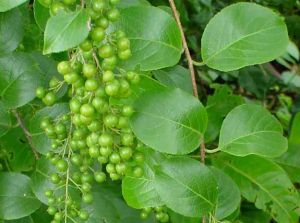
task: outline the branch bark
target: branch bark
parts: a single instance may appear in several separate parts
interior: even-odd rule
[[[36,160],[40,159],[39,158],[39,155],[34,146],[32,142],[32,138],[30,133],[24,123],[20,115],[17,110],[12,110],[12,112],[16,118],[19,125],[21,129],[22,129],[27,140],[32,152],[33,153]]]
[[[188,65],[192,82],[193,89],[193,93],[195,97],[198,97],[198,93],[196,81],[196,77],[194,68],[193,63],[193,61],[191,57],[190,51],[189,51],[187,43],[184,32],[176,6],[174,2],[174,0],[169,0],[169,3],[173,12],[174,16],[181,34],[182,42],[186,58],[187,58]]]

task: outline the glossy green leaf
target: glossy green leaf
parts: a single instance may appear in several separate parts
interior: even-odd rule
[[[222,125],[219,142],[219,149],[227,153],[238,156],[245,156],[251,154],[255,154],[266,157],[277,157],[284,153],[287,149],[287,139],[283,135],[282,127],[279,121],[264,108],[258,105],[249,104],[245,104],[237,107],[230,112],[226,117]]]
[[[201,222],[201,218],[193,218],[184,216],[179,214],[175,212],[170,210],[169,212],[168,210],[168,213],[170,217],[172,223],[197,223]]]
[[[193,90],[192,83],[189,70],[181,66],[178,65],[173,67],[155,71],[153,71],[155,78],[165,85],[170,87],[179,88],[191,94],[193,94]]]
[[[40,123],[43,118],[45,117],[56,118],[65,114],[69,112],[69,107],[67,103],[58,103],[51,107],[46,107],[40,110],[34,115],[30,121],[29,130],[32,135],[32,141],[37,151],[43,154],[46,154],[51,148],[51,140],[45,135],[43,131],[40,127]]]
[[[161,206],[164,204],[161,199],[157,191],[156,191],[154,179],[155,178],[154,167],[159,164],[162,160],[162,156],[150,149],[144,149],[143,152],[145,159],[142,166],[144,173],[142,177],[136,177],[132,174],[130,175],[126,175],[122,182],[122,193],[124,198],[128,205],[134,208],[140,209],[146,207],[150,207]]]
[[[35,96],[35,89],[43,83],[44,77],[42,73],[34,61],[25,53],[15,53],[4,57],[0,57],[0,89],[1,101],[9,108],[16,108],[21,106],[27,103],[32,100]]]
[[[223,172],[217,168],[213,167],[209,168],[213,173],[218,185],[218,200],[215,215],[216,219],[221,220],[227,217],[233,213],[239,206],[241,201],[241,193],[238,187],[234,181],[227,175]]]
[[[28,1],[29,0],[1,0],[0,3],[0,12],[4,12],[14,8]]]
[[[8,220],[21,218],[31,214],[39,208],[41,203],[37,200],[31,190],[30,185],[30,178],[22,174],[16,173],[8,173],[2,172],[0,175],[0,218]]]
[[[32,179],[31,187],[33,191],[33,192],[38,199],[45,204],[48,204],[48,200],[44,193],[48,189],[54,189],[55,185],[50,181],[50,174],[56,172],[55,166],[53,166],[46,158],[42,158],[37,161],[37,162],[35,170],[31,175],[31,181]]]
[[[272,10],[256,4],[243,2],[231,5],[225,8],[211,19],[204,31],[201,42],[201,51],[203,60],[205,64],[212,68],[223,71],[229,71],[238,69],[249,65],[260,64],[273,60],[282,55],[285,51],[289,41],[287,29],[283,19]]]
[[[210,212],[214,209],[217,202],[217,184],[213,175],[209,169],[201,163],[193,159],[185,157],[172,157],[165,160],[157,169],[155,173],[155,187],[162,200],[169,208],[178,213],[190,217],[200,217]]]
[[[283,72],[280,77],[284,84],[285,84],[292,87],[296,88],[300,88],[300,76],[295,73],[291,72],[290,72],[286,71],[288,72]]]
[[[234,108],[239,105],[244,103],[244,99],[240,96],[236,95],[233,94],[232,91],[229,86],[225,85],[214,85],[212,86],[215,90],[213,95],[209,95],[207,101],[206,108],[208,116],[208,124],[207,129],[205,133],[205,141],[208,142],[215,140],[219,134],[221,129],[222,123],[226,115]]]
[[[201,102],[191,95],[179,89],[165,89],[167,90],[151,91],[146,92],[136,101],[135,106],[136,111],[131,120],[131,125],[135,134],[142,142],[155,150],[162,152],[173,154],[186,154],[195,150],[200,144],[202,137],[207,125],[207,114]]]
[[[46,24],[48,20],[50,17],[49,8],[44,7],[38,0],[35,0],[33,5],[34,15],[35,20],[39,28],[43,31],[45,30]]]
[[[143,71],[155,70],[175,65],[179,61],[182,51],[181,36],[177,25],[173,17],[161,9],[150,6],[136,6],[123,9],[121,12],[121,20],[115,25],[115,29],[120,29],[126,32],[127,35],[131,42],[132,57],[124,64],[125,67],[130,68],[134,68],[137,66]]]
[[[4,13],[0,13],[0,55],[6,54],[16,49],[22,40],[24,33],[24,19],[20,10],[18,8]]]
[[[11,118],[9,112],[5,107],[3,103],[0,100],[0,137],[6,134],[7,132],[11,127]]]
[[[74,12],[67,12],[69,13],[62,12],[54,16],[49,19],[46,25],[44,37],[44,49],[43,53],[46,54],[64,51],[76,46],[82,42],[88,36],[89,32],[88,22],[89,18],[87,12],[83,10],[81,10]]]
[[[213,162],[233,179],[239,187],[243,196],[250,202],[254,202],[256,207],[267,212],[279,223],[296,223],[298,219],[296,212],[300,204],[300,197],[287,175],[280,167],[270,160],[253,155],[245,157],[235,157],[223,154],[223,156],[218,157],[214,157]]]
[[[8,159],[10,168],[14,171],[18,172],[25,171],[29,171],[33,169],[34,167],[35,161],[34,156],[22,129],[20,128],[11,128],[4,136],[0,138],[0,143],[1,147],[6,149],[10,154],[9,158]]]

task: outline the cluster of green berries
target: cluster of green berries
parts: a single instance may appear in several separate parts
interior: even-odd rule
[[[141,214],[140,212],[140,217],[143,219],[147,219],[150,214],[153,213],[155,214],[155,217],[158,222],[165,223],[169,222],[169,216],[166,208],[162,206],[160,206],[152,208],[150,207],[142,209]]]
[[[64,82],[60,80],[56,77],[54,75],[49,82],[49,88],[45,89],[47,88],[41,86],[36,89],[36,96],[40,99],[42,99],[43,103],[48,106],[51,106],[55,104],[58,98],[57,94],[63,85]]]
[[[56,168],[55,172],[50,175],[51,182],[55,185],[55,189],[48,189],[45,193],[49,203],[48,213],[54,216],[52,223],[59,223],[69,218],[79,222],[88,219],[90,213],[83,207],[93,202],[92,185],[104,183],[109,178],[113,181],[122,179],[127,173],[140,178],[143,174],[143,169],[141,165],[144,160],[144,155],[139,150],[143,145],[137,140],[129,125],[129,119],[134,113],[132,106],[120,102],[131,95],[132,91],[131,86],[139,83],[140,79],[139,73],[134,71],[126,71],[118,67],[118,62],[129,59],[131,55],[130,42],[123,31],[108,32],[109,24],[118,20],[120,15],[116,5],[119,0],[93,0],[86,2],[86,8],[91,18],[91,30],[89,36],[73,51],[70,60],[60,62],[57,67],[58,72],[62,75],[63,81],[53,78],[49,84],[49,90],[39,86],[35,93],[46,105],[51,106],[57,102],[57,92],[63,84],[67,84],[69,88],[68,96],[70,97],[69,103],[70,113],[55,118],[45,117],[39,124],[52,143],[51,150],[46,156]],[[61,9],[66,10],[70,9],[77,2],[72,0],[55,1],[51,0],[44,0],[46,5],[50,6],[50,11],[53,16]],[[81,194],[82,203],[77,201],[68,193],[61,190],[67,187],[76,188]]]

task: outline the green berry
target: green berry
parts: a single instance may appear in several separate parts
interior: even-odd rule
[[[57,99],[56,95],[52,92],[48,92],[43,98],[44,99],[42,99],[44,103],[48,106],[52,106],[56,101]]]
[[[115,9],[110,9],[112,10],[108,11],[107,16],[108,20],[112,21],[113,22],[117,21],[119,19],[120,15],[120,13],[118,9],[114,8]]]
[[[101,27],[96,27],[92,30],[91,35],[92,39],[96,42],[102,42],[100,41],[104,40],[105,36],[105,30]]]
[[[105,182],[106,178],[106,174],[103,172],[95,172],[94,175],[95,181],[99,183],[101,183]]]
[[[39,87],[37,88],[35,94],[36,92],[36,97],[40,98],[41,99],[45,96],[46,92],[45,88],[43,87]]]
[[[88,64],[84,64],[83,67],[83,75],[88,78],[90,78],[96,75],[97,73],[97,69],[95,65],[96,64],[86,63]]]
[[[98,55],[102,58],[106,58],[110,57],[114,55],[114,49],[111,45],[107,44],[106,44],[102,46],[101,46],[98,51]]]

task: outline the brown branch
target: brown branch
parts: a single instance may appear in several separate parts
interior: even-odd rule
[[[190,70],[190,74],[192,82],[193,89],[193,93],[195,97],[198,97],[198,93],[196,81],[196,77],[194,68],[193,63],[193,61],[191,57],[190,51],[189,51],[187,43],[183,29],[176,7],[174,0],[169,0],[170,5],[174,15],[176,21],[181,34],[182,42],[186,58],[187,58],[189,70]]]
[[[40,158],[39,157],[38,153],[35,148],[32,142],[32,137],[30,133],[26,127],[20,115],[17,110],[12,110],[12,112],[16,118],[21,129],[22,129],[27,140],[32,152],[33,152],[34,156],[36,160]]]

